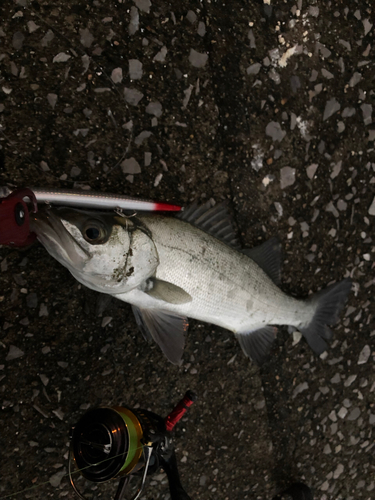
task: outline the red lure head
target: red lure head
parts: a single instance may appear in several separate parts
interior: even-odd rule
[[[23,198],[28,198],[32,206],[31,211],[37,212],[37,202],[34,194],[29,188],[14,190],[9,196],[0,200],[0,245],[25,246],[31,244],[36,238],[36,234],[30,233],[29,220],[29,208]]]

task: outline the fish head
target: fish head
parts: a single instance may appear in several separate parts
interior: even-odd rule
[[[30,228],[49,253],[53,257],[70,271],[77,280],[91,289],[104,293],[114,294],[125,293],[137,287],[148,278],[153,275],[159,263],[158,254],[150,232],[135,218],[118,215],[114,213],[85,211],[68,208],[56,208],[46,207],[31,216]]]

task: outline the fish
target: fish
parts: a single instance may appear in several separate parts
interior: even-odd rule
[[[225,204],[205,204],[200,206],[196,203],[176,215],[143,212],[134,214],[78,210],[67,207],[46,207],[31,216],[30,227],[49,254],[69,270],[80,283],[95,291],[109,295],[131,304],[138,327],[147,339],[153,339],[172,363],[181,364],[189,318],[216,325],[233,332],[246,356],[260,366],[267,359],[276,336],[277,325],[289,325],[300,331],[313,351],[318,355],[326,351],[333,334],[329,327],[337,322],[351,288],[351,279],[347,278],[303,299],[297,299],[281,291],[281,244],[275,237],[252,249],[241,249],[231,218]]]

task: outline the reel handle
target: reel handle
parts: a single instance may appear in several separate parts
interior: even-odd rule
[[[186,492],[183,488],[180,479],[177,466],[177,461],[174,449],[168,458],[162,458],[161,463],[162,466],[167,475],[170,491],[171,496],[171,500],[191,500],[191,498]]]
[[[189,408],[197,399],[197,395],[192,391],[188,390],[185,394],[183,398],[179,401],[175,407],[169,414],[165,419],[165,426],[167,431],[171,432],[175,426],[178,422],[183,416]]]

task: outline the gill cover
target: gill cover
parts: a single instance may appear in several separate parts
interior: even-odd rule
[[[122,293],[137,287],[154,274],[159,263],[159,259],[156,247],[153,241],[150,231],[136,218],[132,219],[124,217],[115,217],[116,222],[120,224],[125,232],[127,232],[129,239],[129,248],[124,269],[116,268],[114,276],[127,285],[127,289],[117,293]]]
[[[40,211],[33,219],[33,229],[42,243],[50,254],[66,267],[77,280],[89,288],[104,293],[118,294],[128,292],[153,275],[159,263],[157,251],[149,231],[136,218],[122,217],[109,213],[91,212],[66,208],[53,208],[46,211]]]
[[[82,270],[77,273],[71,270],[76,279],[90,288],[100,292],[115,294],[125,293],[137,287],[148,278],[153,275],[159,263],[157,251],[149,231],[135,219],[111,215],[108,221],[108,214],[90,214],[90,218],[86,219],[80,226],[76,223],[83,239],[82,243],[91,256],[86,262]],[[63,220],[64,224],[72,235],[74,229]]]

